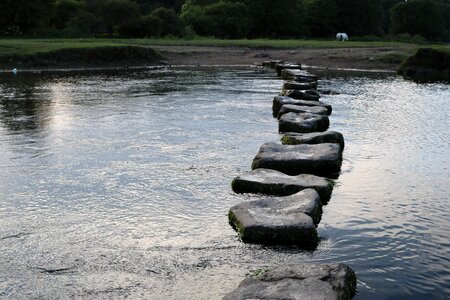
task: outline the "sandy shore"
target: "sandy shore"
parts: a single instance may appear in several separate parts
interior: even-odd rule
[[[291,62],[299,62],[305,65],[323,68],[344,68],[374,70],[387,70],[394,71],[398,69],[398,64],[382,63],[376,59],[381,55],[391,53],[399,49],[393,48],[345,48],[311,49],[285,49],[263,48],[227,47],[211,47],[189,46],[152,46],[164,56],[171,65],[248,65],[259,64],[266,60],[279,59]]]

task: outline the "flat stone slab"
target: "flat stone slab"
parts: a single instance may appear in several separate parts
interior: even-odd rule
[[[282,96],[277,96],[275,97],[274,97],[272,109],[275,117],[278,116],[279,111],[283,105],[288,104],[298,105],[305,106],[322,106],[326,108],[328,111],[330,115],[332,111],[332,106],[326,103],[319,101],[318,101],[297,100],[290,97]]]
[[[314,249],[317,245],[319,240],[316,228],[322,213],[322,205],[318,193],[312,189],[307,189],[290,196],[268,198],[260,200],[244,202],[232,207],[229,212],[229,222],[237,231],[242,241],[246,243],[251,243],[273,245],[295,245],[307,249]]]
[[[284,135],[281,139],[282,144],[287,145],[310,144],[333,143],[339,144],[343,150],[344,146],[344,138],[342,134],[338,132],[334,131],[325,131],[326,132],[303,133],[305,134],[299,133],[293,133],[289,132]]]
[[[312,90],[305,91],[295,90],[285,90],[280,93],[284,96],[285,96],[298,100],[304,100],[315,101],[319,101],[320,97],[320,96],[316,91]]]
[[[236,290],[226,295],[222,300],[248,300],[252,299],[301,300],[345,300],[352,299],[355,294],[357,282],[355,272],[345,264],[298,264],[280,266],[263,272],[257,276],[249,277],[243,280]]]
[[[284,61],[282,60],[267,60],[262,63],[262,66],[265,67],[275,68],[276,65],[284,63]]]
[[[325,107],[321,106],[305,106],[290,104],[286,104],[281,107],[281,108],[278,115],[278,119],[283,115],[287,113],[293,112],[296,113],[310,113],[320,115],[329,115],[328,111]]]
[[[289,175],[310,174],[335,178],[340,171],[342,160],[342,149],[339,144],[328,143],[318,144],[283,145],[270,142],[262,145],[254,159],[252,165],[252,169],[256,169],[261,168],[277,170]]]
[[[327,130],[330,124],[328,116],[314,114],[310,113],[301,113],[289,112],[282,115],[279,119],[279,133],[290,132],[304,133],[317,132],[322,132]]]
[[[309,174],[302,174],[295,176],[291,176],[275,170],[261,168],[257,168],[249,172],[234,178],[231,185],[234,192],[239,193],[259,193],[263,194],[285,196],[294,194],[306,189],[311,188],[317,191],[323,204],[327,203],[331,197],[333,189],[333,182],[329,179]]]
[[[301,83],[293,81],[283,82],[283,90],[304,90],[317,89],[318,84],[317,82],[313,82]]]
[[[293,69],[300,70],[302,69],[301,64],[283,63],[275,65],[275,69],[276,71],[278,76],[280,76],[282,71],[282,70],[287,69]]]
[[[303,70],[287,69],[283,69],[280,74],[282,79],[289,81],[304,82],[317,82],[319,78],[315,75],[310,74]]]

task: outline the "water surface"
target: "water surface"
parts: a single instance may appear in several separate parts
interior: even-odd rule
[[[450,86],[441,84],[416,84],[388,74],[361,75],[356,73],[330,76],[322,73],[321,87],[338,91],[340,95],[324,96],[322,100],[333,105],[331,129],[342,132],[346,140],[343,170],[330,202],[325,208],[319,230],[322,241],[316,251],[242,244],[228,223],[226,215],[229,208],[242,201],[260,197],[234,194],[229,186],[232,178],[250,169],[251,161],[262,143],[279,139],[276,120],[271,116],[271,100],[281,89],[281,82],[272,71],[254,68],[225,69],[221,68],[165,68],[117,73],[72,74],[1,75],[0,87],[0,298],[73,298],[218,299],[235,288],[250,271],[286,263],[311,262],[343,262],[352,267],[358,275],[358,299],[447,299],[450,294],[450,246],[449,169],[450,147],[448,138]]]

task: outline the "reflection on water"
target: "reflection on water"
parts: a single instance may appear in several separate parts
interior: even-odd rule
[[[64,298],[69,297],[179,299],[217,299],[233,289],[249,271],[279,264],[309,261],[348,263],[358,274],[358,299],[446,299],[450,292],[450,210],[448,206],[449,164],[448,119],[450,87],[438,84],[418,85],[387,74],[382,75],[325,77],[321,83],[323,88],[339,91],[339,96],[325,96],[323,100],[333,105],[332,129],[341,131],[346,139],[343,170],[330,202],[325,208],[319,230],[322,240],[317,250],[310,252],[291,248],[245,245],[238,241],[226,218],[228,208],[241,201],[259,197],[255,195],[236,195],[231,192],[230,182],[233,177],[247,170],[261,143],[278,140],[276,120],[271,117],[271,99],[281,89],[281,82],[268,70],[203,68],[199,69],[158,69],[117,74],[111,73],[0,77],[0,297],[25,298]]]

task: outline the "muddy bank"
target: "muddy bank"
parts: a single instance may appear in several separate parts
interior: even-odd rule
[[[342,68],[376,70],[389,70],[394,71],[398,69],[399,62],[382,62],[380,58],[400,50],[397,48],[378,48],[374,47],[366,48],[344,48],[300,49],[258,48],[236,47],[215,47],[193,46],[152,46],[166,57],[169,63],[175,65],[245,65],[260,64],[264,61],[279,59],[294,62],[300,62],[304,65],[321,67],[322,68]]]
[[[125,46],[105,46],[107,47],[83,48],[71,48],[29,55],[13,55],[0,57],[0,63],[3,69],[14,68],[40,68],[44,69],[53,68],[61,68],[66,69],[81,68],[117,67],[155,65],[165,58],[161,54],[149,47]]]

